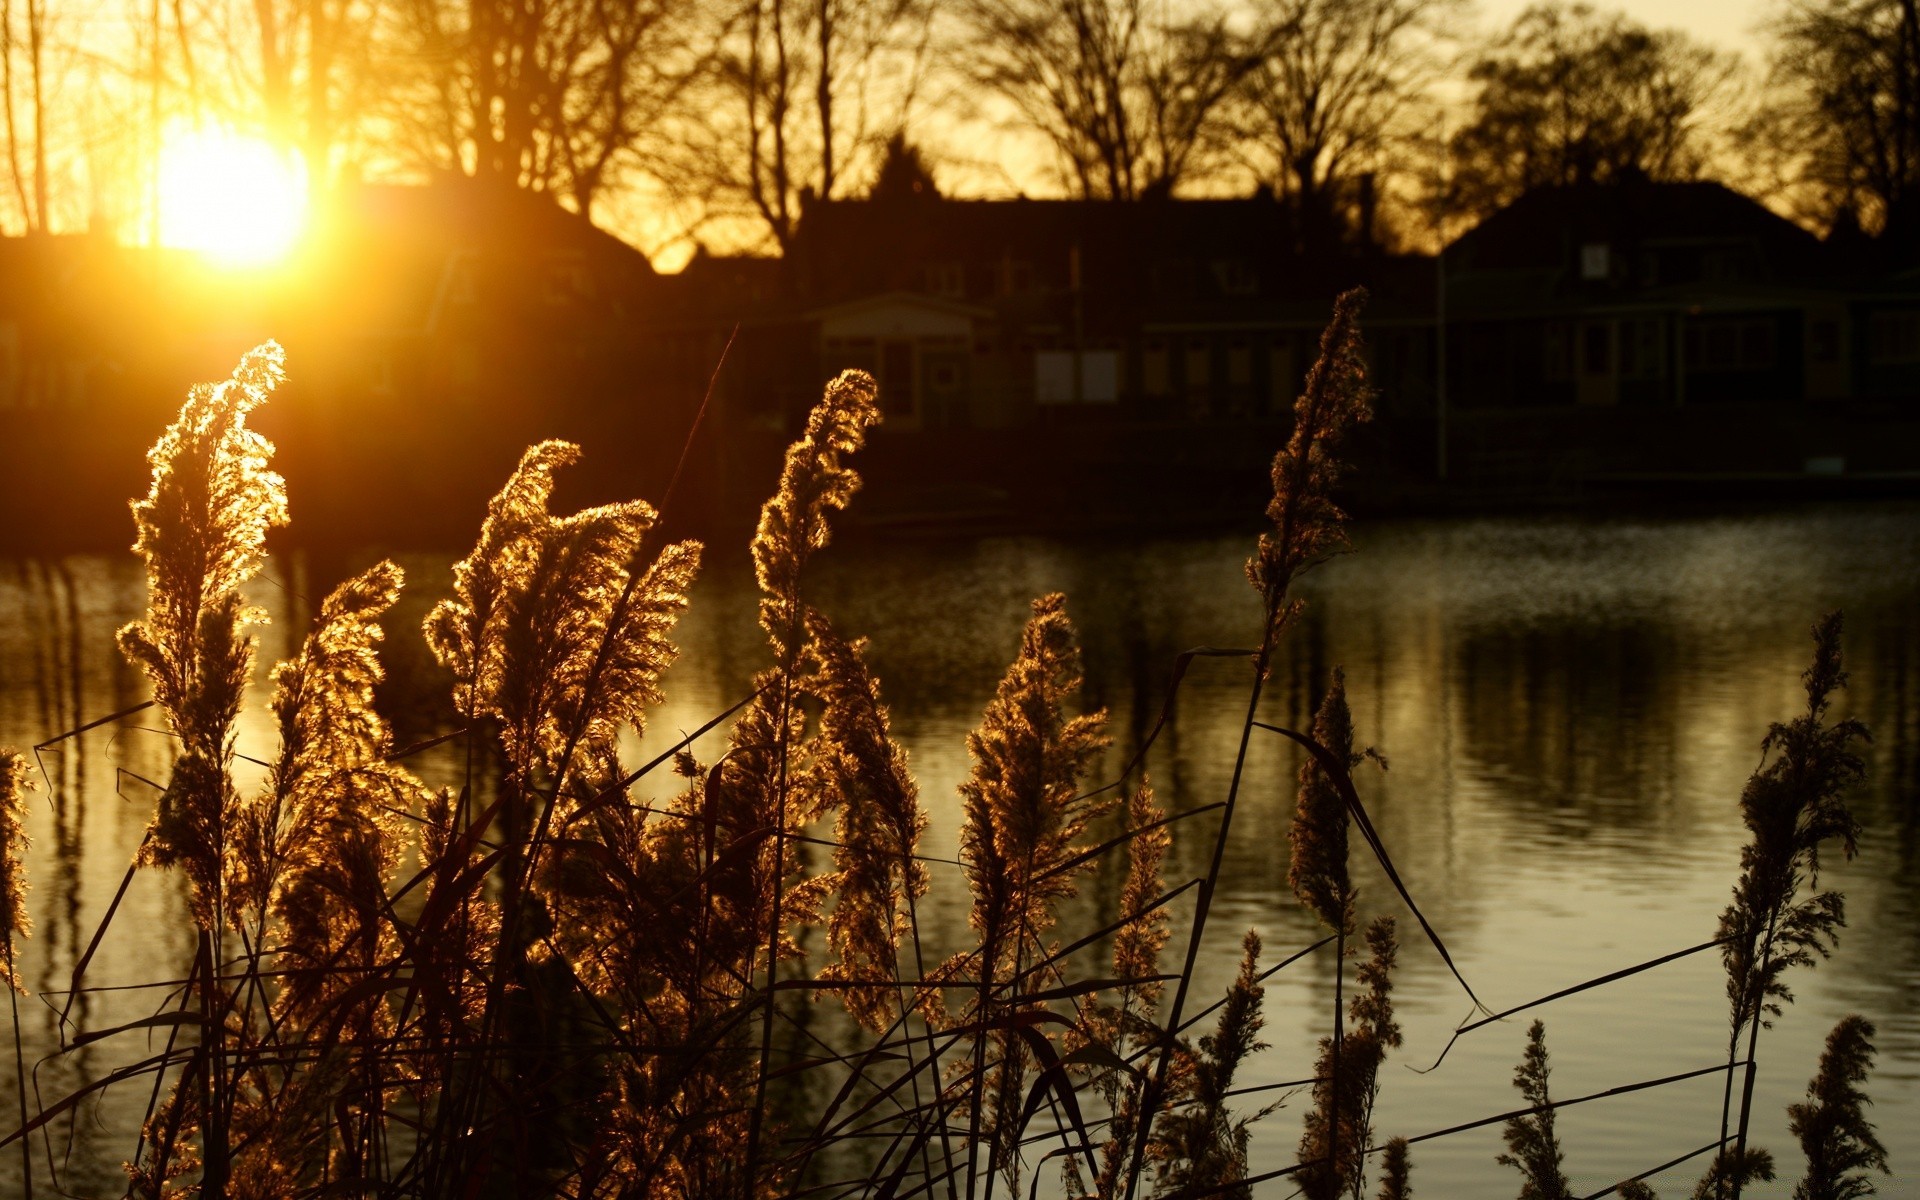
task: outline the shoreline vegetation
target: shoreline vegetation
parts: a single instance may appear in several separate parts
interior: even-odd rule
[[[859,636],[812,605],[808,570],[861,485],[853,463],[880,414],[874,380],[851,370],[831,382],[786,457],[751,544],[766,651],[748,694],[669,752],[639,766],[621,760],[622,735],[645,726],[704,547],[659,536],[673,494],[555,515],[548,502],[579,447],[551,440],[526,451],[422,632],[453,680],[466,780],[435,790],[414,776],[374,700],[385,616],[406,580],[386,561],[337,586],[295,656],[270,671],[279,749],[256,787],[238,768],[233,736],[257,649],[241,587],[262,568],[268,531],[288,522],[285,486],[248,418],[284,376],[280,347],[260,346],[223,383],[198,386],[150,453],[151,492],[133,505],[149,607],[118,636],[177,744],[134,870],[173,871],[189,895],[197,946],[161,1009],[110,1029],[69,1023],[92,953],[77,962],[54,1057],[106,1043],[128,1047],[119,1064],[63,1096],[29,1098],[12,955],[30,930],[20,817],[36,774],[28,756],[0,751],[0,919],[14,1015],[17,1123],[0,1118],[0,1153],[18,1153],[24,1195],[62,1194],[53,1143],[93,1094],[125,1082],[152,1096],[126,1151],[127,1194],[144,1197],[945,1197],[1247,1198],[1284,1183],[1313,1200],[1416,1195],[1420,1143],[1498,1124],[1524,1200],[1572,1200],[1554,1116],[1560,1109],[1707,1076],[1722,1080],[1720,1111],[1700,1115],[1704,1146],[1592,1194],[1651,1197],[1650,1177],[1700,1169],[1695,1200],[1724,1200],[1796,1169],[1748,1140],[1760,1036],[1793,1000],[1788,979],[1836,950],[1845,899],[1819,886],[1822,850],[1851,854],[1863,831],[1846,804],[1869,732],[1828,710],[1845,683],[1838,613],[1818,620],[1803,712],[1765,731],[1761,763],[1737,799],[1749,840],[1712,940],[1492,1013],[1461,974],[1366,813],[1366,772],[1388,764],[1355,727],[1338,667],[1328,674],[1310,730],[1261,721],[1261,692],[1304,608],[1295,581],[1349,546],[1337,494],[1346,437],[1371,415],[1357,291],[1340,296],[1271,473],[1272,496],[1246,572],[1264,616],[1257,646],[1182,653],[1160,717],[1115,776],[1094,778],[1108,714],[1081,706],[1081,651],[1064,594],[1035,597],[1014,658],[968,743],[960,853],[973,947],[936,960],[920,937],[929,881],[923,803]],[[1552,1096],[1544,1006],[1709,949],[1725,964],[1728,1038],[1690,1070],[1575,1097]],[[1524,1012],[1534,1016],[1514,1079],[1522,1104],[1435,1131],[1375,1128],[1383,1065],[1403,1044],[1391,993],[1401,944],[1427,941],[1476,1010],[1454,1041]],[[1310,946],[1269,946],[1246,930],[1239,972],[1221,996],[1192,987],[1254,741],[1279,737],[1301,749],[1288,883],[1325,932]],[[1857,1015],[1837,1025],[1790,1125],[1805,1161],[1795,1200],[1868,1196],[1890,1163],[1865,1114],[1875,1028]],[[1148,771],[1188,666],[1201,656],[1245,661],[1248,700],[1225,796],[1168,814]],[[1311,955],[1332,956],[1334,985],[1312,1076],[1274,1102],[1238,1072],[1263,1043],[1265,981]],[[1294,1164],[1256,1173],[1249,1132],[1292,1098],[1301,1131]],[[1350,859],[1372,855],[1400,910],[1359,927]],[[1164,875],[1173,838],[1211,848],[1206,871],[1186,881]],[[1073,899],[1109,876],[1124,881],[1087,928]],[[725,726],[727,749],[711,762],[690,753],[697,734]]]

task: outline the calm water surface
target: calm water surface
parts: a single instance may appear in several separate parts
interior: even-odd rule
[[[1856,860],[1830,859],[1826,879],[1848,894],[1850,922],[1834,960],[1792,979],[1799,1000],[1761,1041],[1756,1142],[1774,1150],[1789,1178],[1750,1195],[1787,1196],[1800,1165],[1783,1110],[1801,1095],[1832,1023],[1858,1011],[1879,1025],[1873,1114],[1895,1162],[1890,1195],[1914,1194],[1920,1151],[1920,508],[1866,507],[1691,519],[1479,519],[1370,524],[1356,530],[1358,552],[1310,577],[1308,615],[1287,644],[1261,715],[1275,724],[1303,724],[1331,668],[1344,665],[1359,738],[1387,754],[1392,769],[1361,774],[1362,796],[1401,873],[1480,996],[1496,1010],[1712,937],[1743,843],[1735,802],[1768,724],[1798,712],[1811,620],[1843,606],[1852,686],[1841,709],[1872,726],[1871,777],[1854,802],[1869,831]],[[1064,589],[1085,639],[1088,701],[1111,711],[1114,770],[1158,716],[1175,655],[1194,645],[1248,645],[1257,635],[1255,600],[1239,571],[1250,546],[1239,538],[1140,541],[966,540],[832,550],[823,561],[815,597],[845,631],[865,634],[933,820],[925,853],[956,854],[965,739],[1011,655],[1031,596]],[[50,750],[31,819],[34,937],[23,947],[21,1020],[35,1085],[46,1102],[161,1047],[130,1034],[34,1065],[55,1044],[71,972],[121,879],[168,766],[168,745],[149,712]],[[145,699],[144,685],[113,650],[112,631],[141,608],[144,581],[130,557],[0,562],[0,741],[28,744]],[[1402,916],[1403,957],[1395,992],[1407,1043],[1386,1068],[1375,1125],[1382,1136],[1418,1134],[1510,1108],[1527,1016],[1471,1034],[1425,1075],[1471,1005],[1373,868],[1361,865],[1362,908]],[[1718,958],[1708,953],[1545,1007],[1558,1098],[1713,1064],[1724,1055],[1724,1003]],[[1245,928],[1259,929],[1274,960],[1319,936],[1285,885],[1295,755],[1276,740],[1257,741],[1197,985],[1203,1000],[1226,987]],[[1701,1146],[1718,1133],[1718,1081],[1708,1079],[1571,1108],[1559,1123],[1576,1192],[1595,1189]],[[680,636],[684,652],[638,754],[664,746],[738,699],[762,652],[745,564],[719,561],[700,582]],[[137,877],[87,979],[127,987],[74,1000],[69,1030],[99,1029],[155,1011],[168,997],[133,986],[182,976],[193,944],[179,879]],[[1178,810],[1218,801],[1227,786],[1247,684],[1244,662],[1200,660],[1148,765],[1162,802]],[[390,625],[391,702],[401,742],[441,729],[443,684],[417,641],[418,618],[448,584],[449,555],[409,557],[410,597]],[[1331,961],[1324,953],[1279,973],[1268,986],[1266,1041],[1247,1084],[1305,1077],[1332,998]],[[151,1083],[137,1079],[106,1090],[48,1150],[79,1195],[114,1194]],[[1415,1146],[1414,1183],[1429,1197],[1513,1195],[1519,1177],[1496,1163],[1498,1126]],[[371,556],[330,564],[277,560],[255,594],[274,620],[262,633],[264,659],[281,657],[309,619],[322,578],[364,566]],[[921,910],[935,953],[963,940],[967,901],[951,867]],[[1306,1098],[1295,1094],[1254,1132],[1255,1171],[1291,1162]],[[1199,874],[1211,849],[1211,817],[1198,818],[1176,842],[1169,879]],[[1062,923],[1081,928],[1119,885],[1113,872],[1088,880],[1086,904]],[[272,733],[257,707],[241,729],[242,753],[271,754]],[[1654,1181],[1668,1197],[1689,1193],[1697,1160]],[[458,770],[452,753],[417,764],[431,782]],[[19,1163],[0,1154],[0,1191],[12,1192]],[[13,1095],[12,1062],[0,1064],[0,1098]]]

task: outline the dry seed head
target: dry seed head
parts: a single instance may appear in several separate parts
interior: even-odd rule
[[[686,604],[686,592],[699,566],[700,544],[686,541],[667,547],[636,577],[639,555],[657,514],[642,501],[593,507],[563,518],[548,512],[555,470],[578,459],[577,446],[551,440],[528,449],[514,475],[492,502],[474,551],[455,567],[454,596],[437,604],[426,621],[426,637],[437,658],[455,672],[455,701],[462,711],[491,716],[499,721],[511,771],[524,776],[538,767],[554,770],[570,745],[583,744],[590,760],[610,748],[624,725],[639,725],[645,707],[660,700],[656,681],[676,653],[667,635]]]
[[[843,456],[861,449],[867,429],[881,421],[875,381],[864,372],[849,370],[828,383],[821,401],[812,409],[803,436],[788,448],[776,493],[763,506],[751,549],[758,583],[763,593],[759,616],[781,663],[790,667],[801,651],[806,612],[800,598],[800,576],[807,559],[830,540],[829,514],[845,508],[860,485],[859,475],[842,463]]]
[[[829,880],[838,897],[828,921],[828,943],[837,958],[821,972],[822,979],[843,981],[897,977],[899,940],[909,930],[907,904],[927,892],[926,868],[913,857],[926,824],[904,753],[890,738],[888,715],[875,680],[864,660],[861,644],[840,639],[823,616],[815,613],[809,622],[810,640],[822,668],[808,684],[824,701],[820,733],[812,747],[811,787],[822,795],[810,808],[817,814],[837,809],[834,856],[836,870]],[[842,1001],[858,1021],[879,1032],[894,1016],[887,1007],[893,988],[849,988],[841,991]]]
[[[1079,779],[1106,741],[1104,710],[1069,718],[1063,707],[1082,684],[1079,651],[1063,595],[1056,593],[1034,600],[1018,654],[968,742],[974,768],[960,787],[965,814],[961,848],[975,896],[972,924],[991,942],[1010,928],[1037,934],[1052,924],[1052,903],[1075,892],[1074,871],[1053,872],[1082,848],[1076,842],[1090,821],[1109,810],[1112,802],[1078,797]]]
[[[1247,562],[1247,577],[1261,595],[1267,617],[1262,647],[1270,649],[1281,628],[1296,613],[1298,604],[1287,597],[1296,576],[1348,547],[1343,512],[1334,502],[1331,494],[1342,470],[1336,452],[1352,425],[1371,420],[1371,396],[1358,319],[1367,294],[1357,287],[1337,297],[1332,319],[1321,338],[1319,353],[1294,408],[1294,427],[1287,445],[1276,455],[1271,470],[1273,497],[1266,510],[1274,528],[1261,536],[1256,555]],[[1259,666],[1266,671],[1266,655]]]
[[[120,630],[119,641],[124,653],[151,678],[155,700],[179,734],[190,739],[198,734],[189,711],[198,700],[195,672],[203,657],[197,645],[207,615],[261,569],[266,531],[288,521],[283,479],[267,467],[274,447],[246,425],[246,419],[284,376],[282,350],[269,341],[245,356],[227,382],[195,386],[175,420],[147,454],[153,476],[148,497],[132,504],[137,531],[134,549],[146,562],[149,585],[148,614]],[[222,617],[233,622],[259,619],[236,602]]]
[[[1291,832],[1291,857],[1289,881],[1297,897],[1330,928],[1345,929],[1351,925],[1352,890],[1348,870],[1348,816],[1345,800],[1317,759],[1309,756],[1300,769],[1295,816]],[[1353,728],[1344,688],[1344,672],[1336,667],[1331,684],[1315,714],[1313,739],[1350,768],[1361,758],[1353,753]]]
[[[1809,701],[1805,712],[1786,723],[1773,725],[1761,744],[1768,760],[1750,777],[1740,796],[1741,817],[1749,832],[1731,902],[1721,917],[1720,928],[1732,1030],[1778,1015],[1793,996],[1783,980],[1789,968],[1811,966],[1831,952],[1845,923],[1844,898],[1831,890],[1800,899],[1801,888],[1818,886],[1820,845],[1836,838],[1851,857],[1861,828],[1846,802],[1846,795],[1866,771],[1854,743],[1869,739],[1865,725],[1850,719],[1828,724],[1824,721],[1834,691],[1846,683],[1840,649],[1841,619],[1833,612],[1815,626],[1813,663],[1803,675]]]
[[[31,924],[26,905],[27,884],[24,866],[24,853],[30,844],[24,829],[26,793],[34,787],[25,757],[10,748],[0,751],[0,938],[5,938],[8,954],[6,982],[17,989],[20,985],[12,961],[14,940],[28,934]]]
[[[1120,897],[1120,915],[1125,916],[1141,911],[1160,897],[1164,889],[1161,865],[1171,839],[1171,827],[1158,824],[1165,814],[1154,802],[1150,785],[1144,781],[1128,801],[1128,828],[1134,832],[1129,841],[1129,870]],[[1113,961],[1116,977],[1123,979],[1143,979],[1159,974],[1159,956],[1169,937],[1168,918],[1163,906],[1125,924],[1116,934]],[[1150,982],[1125,989],[1133,997],[1138,997],[1150,1015],[1162,989],[1160,982]]]

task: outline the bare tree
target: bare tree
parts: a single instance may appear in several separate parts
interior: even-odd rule
[[[1705,165],[1708,150],[1697,120],[1736,70],[1736,60],[1673,31],[1652,31],[1620,14],[1603,14],[1584,4],[1531,6],[1473,67],[1469,76],[1478,89],[1470,121],[1450,140],[1456,190],[1452,207],[1472,213],[1490,212],[1537,185],[1613,180],[1632,174],[1663,180],[1694,178]]]
[[[0,0],[0,99],[4,108],[4,130],[8,159],[9,176],[25,228],[31,232],[36,226],[35,210],[27,195],[27,176],[21,165],[15,98],[14,63],[16,58],[12,0]]]
[[[583,215],[621,186],[630,172],[648,168],[650,151],[662,148],[684,96],[710,63],[713,31],[704,8],[693,0],[559,0],[537,4],[514,0],[400,0],[391,34],[374,52],[376,68],[403,81],[390,91],[385,122],[404,158],[563,197]]]
[[[3,98],[9,174],[24,227],[29,233],[45,231],[49,226],[49,190],[45,119],[46,77],[46,0],[26,0],[24,39],[16,31],[16,19],[12,0],[0,0],[0,94]],[[23,103],[30,111],[32,164],[30,171],[22,166],[19,105]],[[16,102],[16,58],[24,48],[25,95]]]
[[[1261,58],[1247,83],[1247,147],[1262,178],[1294,209],[1299,236],[1309,242],[1342,232],[1343,214],[1352,208],[1357,177],[1393,169],[1411,130],[1413,111],[1426,105],[1427,92],[1445,65],[1441,49],[1448,21],[1459,9],[1451,0],[1274,0],[1262,7]]]
[[[1042,135],[1057,152],[1064,181],[1076,196],[1091,199],[1132,199],[1155,192],[1168,192],[1201,172],[1224,143],[1223,104],[1259,59],[1252,45],[1233,28],[1223,8],[1156,17],[1165,8],[1140,0],[969,0],[964,7],[973,82],[1010,102],[1023,124]]]
[[[1873,233],[1920,226],[1920,17],[1915,0],[1804,0],[1790,8],[1772,28],[1776,40],[1769,93],[1748,136],[1768,149],[1764,160],[1786,165],[1785,193],[1801,215],[1820,225],[1851,218]]]
[[[736,199],[745,216],[784,252],[797,230],[805,196],[831,198],[854,179],[877,168],[886,139],[904,131],[924,78],[930,50],[935,9],[930,0],[745,0],[716,81],[719,91],[711,99],[711,150],[717,185]]]

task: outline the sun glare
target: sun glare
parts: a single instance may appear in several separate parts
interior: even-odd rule
[[[302,232],[308,213],[304,171],[296,156],[280,151],[266,141],[214,128],[176,128],[166,137],[161,154],[158,197],[160,240],[164,246],[195,251],[230,265],[265,265],[284,257]]]

